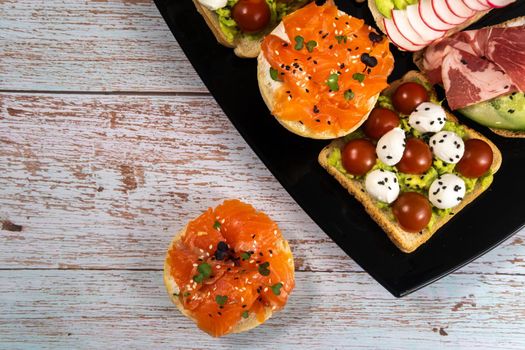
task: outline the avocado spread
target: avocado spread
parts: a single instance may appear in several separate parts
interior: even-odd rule
[[[466,187],[466,193],[471,192],[479,181],[484,190],[490,185],[493,179],[493,175],[491,171],[479,178],[466,178],[455,171],[455,164],[450,163],[446,163],[439,159],[434,158],[432,165],[426,173],[420,175],[408,174],[400,172],[395,166],[389,166],[377,159],[376,164],[370,171],[381,169],[395,172],[399,181],[400,189],[403,192],[411,191],[418,192],[427,196],[428,189],[436,178],[444,174],[451,173],[458,175],[464,180]],[[342,161],[341,149],[336,148],[330,154],[328,158],[328,164],[335,168],[349,179],[363,179],[367,176],[355,176],[347,172],[343,166]],[[406,133],[407,137],[422,137],[424,140],[429,138],[415,130],[409,125],[407,116],[400,115],[401,119],[400,126]],[[452,131],[459,135],[463,139],[467,138],[467,133],[465,129],[462,125],[447,120],[442,130]],[[439,209],[434,207],[432,210],[433,215],[428,225],[430,228],[439,218],[449,215],[454,215],[453,208],[447,209]],[[377,106],[394,110],[391,99],[389,97],[381,95],[378,99]],[[354,132],[344,137],[345,143],[353,139],[365,137],[363,130],[359,129]],[[390,215],[389,205],[383,202],[375,201],[377,207]],[[436,100],[431,102],[438,103]]]
[[[224,7],[216,10],[215,12],[218,16],[219,23],[221,30],[229,42],[233,42],[236,36],[241,32],[235,21],[232,17],[231,13],[234,6],[239,0],[228,0],[227,5]],[[271,16],[270,19],[270,25],[272,28],[279,23],[284,16],[289,12],[291,8],[296,8],[307,1],[303,0],[300,0],[288,2],[277,2],[277,0],[265,0],[269,7]],[[255,40],[260,38],[263,34],[262,32],[258,33],[244,34],[249,38]]]

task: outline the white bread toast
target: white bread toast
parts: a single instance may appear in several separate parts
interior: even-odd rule
[[[332,151],[336,148],[342,149],[345,143],[344,139],[337,139],[324,148],[319,155],[318,159],[320,164],[332,175],[337,179],[340,184],[344,187],[363,205],[365,210],[378,224],[385,232],[394,244],[402,251],[406,253],[412,252],[432,237],[432,236],[438,229],[449,221],[452,215],[438,218],[431,228],[426,228],[418,233],[413,233],[403,230],[395,220],[390,213],[391,208],[381,209],[365,190],[363,181],[348,178],[328,163],[328,158]],[[493,153],[493,163],[490,169],[495,174],[501,165],[502,157],[500,151],[493,143],[477,132],[465,126],[464,126],[470,138],[476,138],[481,139],[487,143],[492,149]],[[412,71],[406,74],[403,78],[394,82],[382,93],[387,96],[392,94],[401,83],[411,81],[428,83],[422,74],[418,72]],[[478,197],[486,188],[481,187],[480,181],[477,181],[474,190],[465,195],[461,203],[453,209],[451,213],[457,214],[463,208]],[[447,119],[457,122],[457,119],[451,114],[447,112]]]
[[[445,37],[449,36],[464,29],[477,21],[490,11],[490,9],[488,10],[479,12],[475,15],[463,23],[447,31],[444,36]],[[380,13],[375,4],[375,0],[368,0],[368,5],[370,10],[379,29],[384,33],[386,33],[383,22],[384,16]],[[398,48],[401,50],[403,49]],[[457,0],[455,1],[461,1]]]
[[[501,136],[511,138],[525,138],[525,131],[515,131],[502,129],[488,128],[493,132]],[[522,16],[491,26],[490,27],[500,28],[505,27],[509,27],[521,25],[525,25],[525,16]],[[423,62],[425,51],[426,50],[422,50],[413,54],[413,60],[417,67],[423,72]]]
[[[181,303],[179,294],[180,289],[171,273],[171,266],[168,258],[169,252],[176,243],[182,238],[186,231],[187,225],[174,237],[168,248],[164,265],[163,276],[164,283],[168,294],[171,300],[181,312],[183,314],[195,322],[197,322],[191,311],[184,308],[184,305]],[[273,312],[272,307],[264,307],[264,316],[262,320],[258,320],[256,313],[251,312],[247,318],[242,318],[233,328],[230,333],[238,333],[247,331],[258,326],[263,323],[272,316]],[[291,250],[287,241],[283,238],[277,243],[275,251],[279,249],[287,252],[291,255]],[[293,258],[288,261],[291,271],[294,271],[294,262]]]
[[[274,27],[270,26],[264,31],[262,31],[257,39],[241,33],[236,36],[232,43],[230,42],[223,33],[220,27],[218,16],[215,12],[210,10],[202,5],[198,0],[193,0],[194,3],[197,10],[202,16],[216,38],[218,42],[224,46],[229,47],[234,49],[234,53],[239,57],[244,58],[256,58],[259,54],[261,49],[260,45],[265,35],[272,31]],[[296,10],[292,8],[291,11]]]

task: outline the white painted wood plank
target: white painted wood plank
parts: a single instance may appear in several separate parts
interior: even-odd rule
[[[320,271],[362,271],[313,222],[287,194],[244,142],[212,99],[206,96],[175,97],[1,94],[0,102],[0,220],[7,219],[23,227],[21,232],[0,231],[0,268],[158,268],[162,266],[164,251],[173,234],[191,218],[225,198],[239,197],[252,203],[272,216],[280,225],[294,250],[298,269]],[[470,273],[525,273],[525,230],[502,246],[461,271]]]
[[[525,345],[525,304],[521,303],[525,297],[525,276],[489,275],[453,275],[404,299],[394,299],[365,273],[321,273],[301,272],[297,274],[297,286],[285,310],[274,317],[266,324],[248,333],[214,339],[199,331],[171,305],[165,293],[160,272],[142,271],[0,271],[0,347],[11,349],[37,348],[42,349],[144,348],[167,349],[292,349],[379,349],[523,349]]]
[[[182,52],[154,4],[152,0],[119,0],[89,1],[67,0],[54,1],[42,0],[2,0],[0,4],[0,90],[127,91],[185,91],[207,92],[207,91]]]

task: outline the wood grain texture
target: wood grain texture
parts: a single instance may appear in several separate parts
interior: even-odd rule
[[[185,57],[159,13],[152,0],[89,0],[85,1],[71,0],[50,1],[44,0],[1,0],[0,5],[0,90],[107,91],[207,92],[204,86]]]
[[[361,349],[460,349],[522,349],[525,342],[525,305],[516,301],[525,299],[525,276],[471,275],[454,275],[440,283],[402,299],[395,299],[364,273],[323,273],[301,272],[297,274],[297,285],[284,312],[278,313],[265,324],[247,333],[215,339],[200,331],[169,302],[162,284],[160,272],[142,271],[70,271],[0,271],[0,311],[0,332],[4,346],[10,349],[22,349],[32,347],[43,349],[100,348],[211,349],[266,349],[289,348],[312,349],[345,349],[353,347]]]
[[[77,268],[156,269],[162,266],[164,251],[172,236],[186,221],[225,198],[242,198],[270,214],[280,225],[293,248],[299,270],[328,271],[362,271],[313,222],[286,193],[240,137],[212,99],[207,96],[113,96],[1,94],[0,99],[0,218],[22,226],[22,232],[0,231],[0,266],[6,268]],[[524,231],[497,250],[462,270],[471,273],[524,273],[525,263],[522,257],[525,251]]]

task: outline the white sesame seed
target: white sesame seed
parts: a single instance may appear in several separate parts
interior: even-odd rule
[[[213,249],[213,245],[211,243],[209,246],[209,249]]]
[[[254,263],[254,260],[253,259],[249,261],[250,264]]]
[[[216,269],[220,269],[222,267],[220,265],[216,265]]]
[[[225,223],[225,219],[224,218],[220,221],[222,225],[223,224]]]
[[[301,28],[297,27],[296,30],[297,31],[301,31]]]
[[[265,287],[264,290],[264,292],[267,292],[268,291],[268,287]]]
[[[198,265],[199,264],[193,263],[193,267],[197,267]]]
[[[211,255],[207,252],[206,251],[206,256],[209,257]]]
[[[279,52],[276,50],[274,50],[274,53],[277,55],[279,55]]]
[[[245,299],[243,299],[245,298],[241,296],[241,302],[244,302]]]

